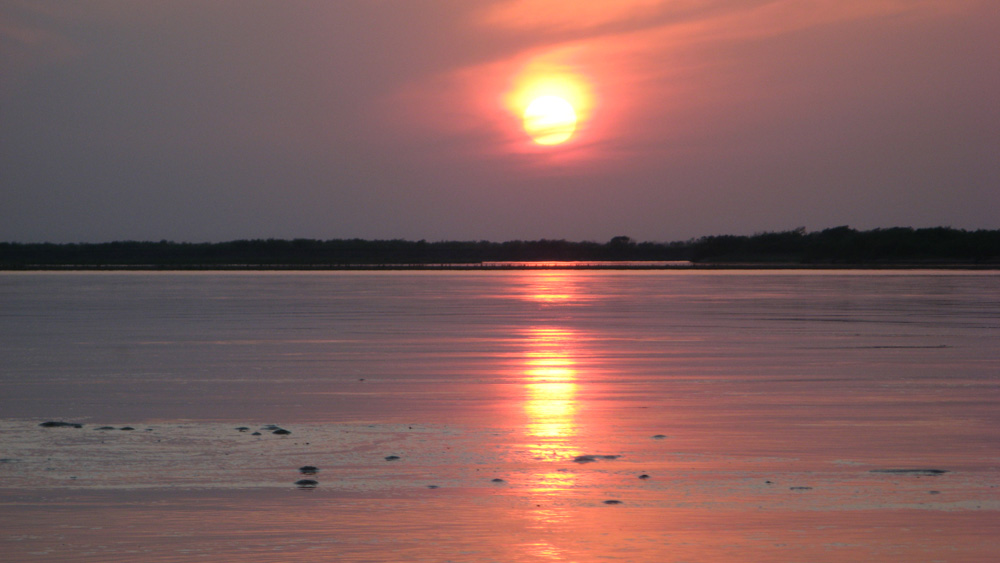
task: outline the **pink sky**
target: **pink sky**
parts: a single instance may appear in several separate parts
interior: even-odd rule
[[[568,0],[254,1],[4,0],[0,2],[0,241],[223,240],[242,238],[570,239],[603,241],[617,235],[664,241],[714,234],[850,225],[856,228],[947,225],[959,228],[1000,228],[1000,12],[994,0],[641,0],[580,3]],[[525,72],[568,74],[585,87],[589,101],[575,136],[562,146],[532,145],[510,100]]]

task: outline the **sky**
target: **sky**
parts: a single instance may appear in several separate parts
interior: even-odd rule
[[[615,236],[662,242],[712,235],[850,226],[857,229],[946,226],[965,229],[1000,229],[1000,3],[996,0],[83,0],[0,0],[0,242],[98,242],[128,240],[207,242],[257,238],[606,241]],[[525,106],[540,95],[560,97],[572,107],[564,142],[540,145],[525,127]]]

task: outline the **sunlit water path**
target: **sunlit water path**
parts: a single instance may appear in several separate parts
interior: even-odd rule
[[[857,272],[511,271],[507,272],[123,273],[0,273],[0,538],[11,561],[149,560],[346,561],[728,561],[987,560],[1000,549],[1000,277],[990,272]],[[302,465],[320,466],[316,487],[295,487]],[[81,423],[81,429],[38,427],[48,420]]]

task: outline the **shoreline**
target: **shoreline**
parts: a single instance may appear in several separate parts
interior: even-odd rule
[[[107,271],[508,271],[531,270],[647,270],[682,271],[759,270],[921,270],[994,271],[1000,270],[1000,263],[981,264],[940,262],[928,263],[876,263],[811,264],[772,262],[724,262],[702,263],[680,262],[604,262],[544,261],[538,262],[495,263],[365,264],[158,264],[49,265],[0,266],[0,272]]]

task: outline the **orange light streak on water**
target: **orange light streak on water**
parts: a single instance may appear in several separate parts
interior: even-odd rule
[[[573,333],[564,330],[548,328],[536,328],[529,330],[523,375],[526,395],[523,409],[526,415],[525,435],[531,445],[531,451],[536,458],[555,459],[564,459],[574,451],[573,439],[576,432],[577,399],[577,373],[570,347],[573,341]]]
[[[555,303],[568,301],[579,297],[573,290],[574,279],[570,272],[549,270],[533,272],[525,275],[524,283],[525,287],[524,300],[542,303]],[[558,329],[551,327],[548,341],[558,337]],[[538,335],[540,339],[545,340],[547,335],[543,332]]]

